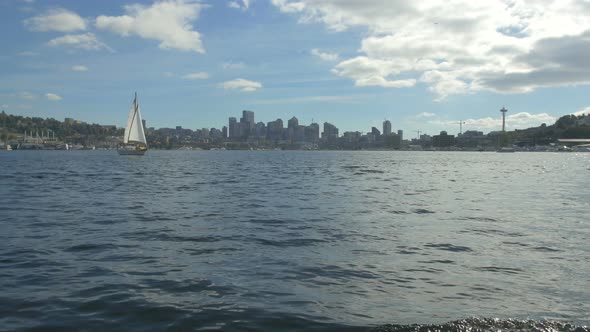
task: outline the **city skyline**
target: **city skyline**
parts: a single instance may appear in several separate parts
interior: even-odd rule
[[[420,5],[407,1],[392,3],[387,1],[341,2],[332,0],[144,1],[82,3],[68,0],[46,1],[5,0],[0,2],[1,35],[5,42],[0,53],[0,105],[7,113],[61,119],[69,117],[95,123],[123,125],[133,92],[138,92],[144,115],[150,126],[160,127],[216,128],[227,122],[227,117],[244,109],[253,110],[264,122],[279,118],[288,120],[295,114],[301,123],[333,123],[343,132],[380,128],[385,119],[391,121],[394,130],[419,131],[435,134],[443,130],[456,134],[462,130],[498,131],[502,129],[500,109],[506,106],[506,131],[553,123],[560,115],[590,112],[590,68],[581,55],[590,51],[588,39],[590,6],[584,0],[541,3],[524,1],[443,4],[439,0]]]

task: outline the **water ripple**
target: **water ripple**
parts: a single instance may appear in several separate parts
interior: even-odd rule
[[[571,174],[587,173],[588,154],[516,154],[510,157],[483,153],[348,152],[246,151],[151,151],[142,158],[122,158],[112,151],[15,151],[0,155],[0,229],[0,329],[10,331],[137,331],[160,330],[284,331],[569,331],[588,332],[590,305],[590,230],[588,226],[588,180]]]

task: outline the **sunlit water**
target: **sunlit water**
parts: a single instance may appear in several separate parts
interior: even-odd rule
[[[485,326],[495,331],[513,323],[533,330],[546,319],[579,325],[590,324],[590,154],[558,153],[345,152],[217,151],[150,151],[143,157],[122,157],[111,151],[16,151],[0,153],[0,330],[39,328],[66,330],[185,330],[213,328],[223,330],[361,330],[385,324],[440,324],[469,317],[488,317],[502,320],[466,320],[467,327]],[[567,330],[569,325],[554,324],[546,328]],[[533,320],[519,323],[508,318]],[[403,329],[396,325],[380,329]],[[442,326],[453,330],[453,323]]]

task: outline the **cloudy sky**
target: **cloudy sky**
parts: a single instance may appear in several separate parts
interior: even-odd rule
[[[549,124],[562,115],[590,110],[590,0],[512,0],[464,1],[442,0],[407,1],[381,0],[179,0],[146,1],[0,0],[0,104],[8,113],[61,119],[69,117],[97,123],[123,125],[135,90],[139,95],[143,114],[149,126],[195,128],[224,126],[229,116],[239,116],[243,109],[255,110],[257,122],[296,116],[302,124],[330,121],[342,130],[368,131],[388,118],[396,129],[405,129],[407,137],[417,130],[432,134],[444,129],[455,134],[459,129],[458,121],[465,121],[464,129],[498,130],[501,124],[499,108],[509,108],[507,123],[509,129]]]

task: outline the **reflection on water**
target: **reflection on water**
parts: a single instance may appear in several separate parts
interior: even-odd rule
[[[534,330],[543,318],[579,324],[590,323],[590,238],[588,216],[590,197],[590,154],[517,153],[513,154],[469,153],[218,151],[184,152],[150,151],[144,158],[122,157],[111,151],[16,151],[0,155],[0,195],[0,290],[0,325],[10,330],[27,327],[109,329],[122,330],[216,328],[226,330],[357,330],[381,324],[441,323],[468,317],[532,318],[533,322],[472,320],[465,323],[473,328],[506,329],[509,323]],[[397,325],[381,329],[412,331],[422,328]],[[566,325],[548,325],[550,329],[567,330]],[[442,330],[456,326],[449,322]]]

